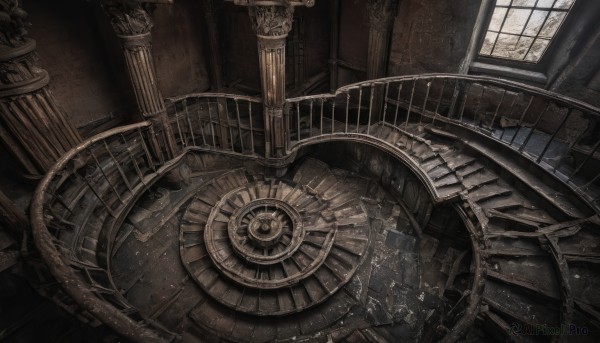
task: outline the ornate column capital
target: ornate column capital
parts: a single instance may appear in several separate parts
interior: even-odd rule
[[[315,0],[226,0],[231,1],[236,5],[247,6],[271,6],[275,5],[282,6],[305,6],[310,7],[314,6]]]
[[[249,6],[249,12],[253,29],[256,35],[266,37],[286,37],[292,28],[293,18],[293,13],[294,11],[292,6]]]
[[[29,25],[28,14],[21,8],[18,0],[0,0],[0,51],[3,51],[17,48],[27,43],[25,26]]]
[[[397,11],[399,0],[367,0],[367,8],[369,19],[369,24],[372,29],[379,30],[387,30],[390,25],[392,25],[397,13]]]
[[[7,97],[31,92],[41,88],[48,84],[49,78],[47,72],[39,67],[35,41],[27,37],[27,32],[24,27],[29,25],[28,14],[20,7],[20,1],[16,0],[0,0],[0,97]]]
[[[150,11],[149,5],[133,1],[114,1],[105,1],[102,5],[103,8],[110,20],[111,25],[118,37],[125,38],[149,35],[153,26],[153,22]]]

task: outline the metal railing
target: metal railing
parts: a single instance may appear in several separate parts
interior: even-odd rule
[[[36,245],[52,273],[70,296],[96,317],[132,339],[147,341],[171,340],[175,335],[136,310],[113,283],[110,268],[110,258],[118,229],[136,201],[161,177],[178,165],[187,152],[194,150],[215,151],[249,157],[264,157],[264,141],[262,104],[260,99],[236,95],[205,93],[167,99],[168,118],[179,151],[168,150],[166,133],[147,121],[110,130],[87,140],[63,156],[51,169],[40,183],[31,206],[33,232]],[[382,123],[389,128],[403,130],[415,125],[457,125],[504,144],[555,175],[582,194],[589,194],[586,189],[595,186],[600,178],[596,168],[600,139],[598,120],[600,110],[577,101],[521,84],[487,78],[452,75],[421,75],[373,80],[340,88],[336,93],[287,99],[285,123],[288,153],[314,139],[326,141],[332,137],[354,135],[382,140]]]
[[[166,106],[172,129],[181,148],[192,147],[198,147],[248,155],[262,155],[264,151],[264,140],[262,106],[262,99],[247,96],[218,93],[196,93],[167,99]]]
[[[367,81],[342,87],[336,93],[300,97],[287,100],[286,125],[289,149],[309,141],[325,141],[336,136],[355,135],[371,137],[383,140],[381,133],[382,125],[405,131],[414,125],[429,126],[457,125],[483,135],[508,147],[555,176],[584,198],[596,208],[600,209],[600,136],[600,109],[570,98],[519,83],[485,77],[447,74],[427,74],[416,76],[393,77]]]

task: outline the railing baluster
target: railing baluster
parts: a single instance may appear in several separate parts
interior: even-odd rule
[[[348,133],[349,116],[350,98],[350,94],[349,90],[346,94],[346,102],[345,121],[345,129],[344,133]]]
[[[140,140],[145,154],[148,161],[148,164],[151,170],[152,168],[153,172],[156,172],[156,168],[154,165],[153,160],[150,153],[149,149],[146,144],[145,139],[142,133],[140,128],[138,128],[137,131],[140,137]]]
[[[356,133],[359,133],[360,124],[360,120],[362,105],[362,86],[359,86],[359,98],[358,109],[356,125]]]
[[[184,136],[182,132],[179,120],[179,113],[177,110],[177,106],[175,106],[175,112],[174,114],[178,131],[179,132],[179,136],[182,143],[183,147],[186,147],[187,145],[187,140]]]
[[[511,104],[508,115],[506,116],[509,118],[511,118],[514,111],[514,107],[518,98],[518,95],[515,95]],[[506,129],[502,130],[502,134],[501,134],[500,138],[501,142],[503,138],[505,133],[506,133]]]
[[[423,105],[420,119],[419,124],[420,126],[422,123],[423,116],[425,115],[425,113],[427,104],[430,90],[430,88],[432,81],[428,81],[427,86],[426,93]]]
[[[456,105],[460,95],[460,91],[462,87],[462,86],[458,85],[460,84],[459,80],[455,80],[453,92],[449,110],[448,115],[448,119],[450,119],[455,116],[455,113]]]
[[[467,84],[466,87],[466,91],[465,89],[463,101],[461,105],[459,116],[459,123],[461,123],[462,125],[464,112],[466,105],[466,104],[468,97],[468,92],[469,94],[471,84]]]
[[[534,96],[532,95],[529,100],[527,105],[522,114],[517,125],[517,129],[514,134],[509,144],[511,147],[513,143],[518,134],[519,133],[522,126],[523,121],[533,102]],[[538,116],[538,120],[539,122],[539,118]]]
[[[405,125],[405,129],[407,129],[411,111],[412,111],[412,105],[414,97],[414,94],[416,86],[417,80],[415,79],[413,79],[413,83],[409,105],[406,117]]]
[[[160,136],[162,139],[162,146],[167,147],[169,146],[168,140],[166,136],[167,134],[166,129],[165,131],[164,129],[160,131]],[[167,160],[169,160],[175,157],[172,153],[171,149],[166,148],[167,156]]]
[[[125,150],[127,150],[128,154],[140,181],[142,184],[146,185],[144,182],[144,176],[137,162],[130,149],[129,143],[123,134],[120,134],[121,138],[123,139],[123,143],[125,147]]]
[[[333,136],[335,129],[335,99],[334,97],[332,102],[331,126],[331,133]]]
[[[165,160],[165,155],[164,157],[163,151],[159,143],[158,138],[158,133],[155,131],[153,126],[148,127],[148,134],[151,145],[152,143],[153,150],[157,155],[158,160],[161,165],[164,164]]]
[[[533,134],[539,123],[539,122],[543,116],[547,111],[549,109],[550,103],[548,103],[545,108],[544,111],[541,112],[533,126],[530,130],[526,138],[520,148],[518,149],[519,153],[521,153],[528,143],[528,142]]]
[[[384,100],[382,122],[379,128],[377,136],[381,138],[381,133],[386,122],[386,115],[388,104],[388,99],[389,89],[390,81],[386,82]]]
[[[116,217],[115,214],[112,209],[100,195],[98,191],[93,187],[89,178],[90,177],[83,177],[77,173],[74,173],[78,179],[82,180],[85,182],[92,192],[103,205],[111,217]]]
[[[240,143],[241,149],[241,153],[244,153],[244,146],[242,132],[241,127],[241,123],[239,107],[238,99],[236,98],[234,98],[235,105],[236,111],[236,116],[238,128],[238,132]]]
[[[255,153],[254,140],[253,120],[252,119],[252,103],[250,100],[248,103],[249,117],[250,131],[251,149],[251,150],[253,154]]]
[[[400,82],[398,88],[398,92],[396,102],[396,108],[395,113],[393,126],[396,127],[397,123],[397,119],[399,110],[401,93],[403,86],[403,82]]]
[[[297,123],[297,141],[300,141],[301,137],[300,135],[301,131],[301,125],[300,106],[300,102],[297,102],[296,105]]]
[[[504,99],[507,92],[507,90],[504,90],[502,94],[501,98],[497,106],[495,111],[491,122],[489,126],[487,127],[491,130],[492,130],[495,120],[499,111],[501,105]]]
[[[367,135],[371,134],[370,133],[370,129],[372,114],[373,107],[374,93],[374,85],[373,83],[371,84],[370,95],[369,110],[367,128]]]
[[[593,156],[596,152],[600,146],[600,139],[599,139],[594,146],[591,151],[585,158],[583,162],[578,165],[578,166],[568,179],[567,182],[571,180]]]
[[[209,121],[211,137],[212,137],[213,148],[216,148],[215,133],[213,125],[212,114],[210,99],[211,98],[207,98],[208,111],[209,117]]]
[[[192,123],[190,117],[187,102],[188,99],[187,98],[182,102],[184,103],[186,118],[189,126],[189,130],[191,137],[193,145],[194,146],[196,146],[195,137]]]
[[[230,122],[228,106],[228,98],[224,98],[224,107],[227,130],[229,133],[229,139],[231,147],[231,151],[235,153],[235,150],[233,142],[233,133],[232,128]],[[219,120],[219,123],[222,123],[222,120]],[[224,141],[227,142],[227,140]]]
[[[121,204],[125,204],[125,203],[121,197],[121,196],[106,174],[94,153],[91,151],[89,147],[85,149],[92,157],[96,164],[102,175],[117,197],[117,198]]]
[[[473,125],[480,127],[481,125],[482,120],[481,118],[483,117],[479,112],[482,101],[483,103],[483,98],[485,94],[486,88],[483,84],[481,85],[482,89],[480,96],[479,94],[479,99],[476,103],[475,111],[473,113]]]
[[[132,189],[131,185],[128,180],[125,173],[121,167],[119,162],[118,161],[114,156],[110,150],[108,145],[105,140],[103,140],[103,144],[105,149],[108,153],[110,157],[115,164],[115,165],[125,184],[129,191],[131,192],[133,188]]]
[[[310,103],[309,108],[310,106],[309,117],[309,137],[307,138],[311,138],[312,136],[312,131],[313,127],[312,129],[313,117],[313,99],[310,99]]]
[[[322,97],[320,100],[320,135],[323,135],[323,129],[324,111],[324,100]]]
[[[447,82],[447,80],[448,79],[444,78],[441,90],[437,100],[436,107],[434,111],[434,116],[432,122],[432,126],[436,125],[435,124],[435,121],[437,117],[442,98],[444,93]]]
[[[558,127],[554,132],[548,141],[541,153],[536,160],[537,163],[540,163],[541,160],[547,151],[547,150],[554,139],[558,133],[562,128],[570,116],[573,110],[573,108],[569,108],[565,116]]]
[[[207,144],[204,132],[204,128],[202,119],[201,110],[200,98],[197,98],[197,110],[198,124],[202,139],[203,143],[203,146],[207,146],[209,144]]]

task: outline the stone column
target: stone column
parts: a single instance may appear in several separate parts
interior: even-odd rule
[[[105,1],[103,7],[110,20],[112,26],[123,47],[127,67],[136,98],[139,110],[144,118],[152,121],[159,130],[164,130],[168,148],[174,155],[177,150],[173,133],[167,117],[165,104],[157,80],[152,53],[151,32],[153,21],[148,10],[150,5],[134,1]]]
[[[82,141],[77,131],[68,120],[66,115],[58,106],[48,86],[49,74],[39,66],[35,41],[27,37],[24,27],[28,22],[28,16],[19,6],[19,0],[0,0],[0,60],[0,140],[22,165],[26,177],[39,178],[66,152]]]
[[[285,138],[283,111],[285,100],[285,48],[286,38],[292,27],[293,17],[293,6],[303,5],[314,6],[314,0],[293,1],[289,0],[270,1],[252,0],[234,0],[235,4],[248,6],[253,29],[258,38],[258,49],[264,107],[263,113],[264,121],[265,147],[266,157],[280,157],[285,155]]]

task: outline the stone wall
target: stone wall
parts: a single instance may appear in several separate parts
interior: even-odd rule
[[[446,1],[432,0],[401,0],[393,31],[388,72],[390,76],[440,72],[458,73],[460,62],[465,57],[479,8],[479,1],[465,0]]]

